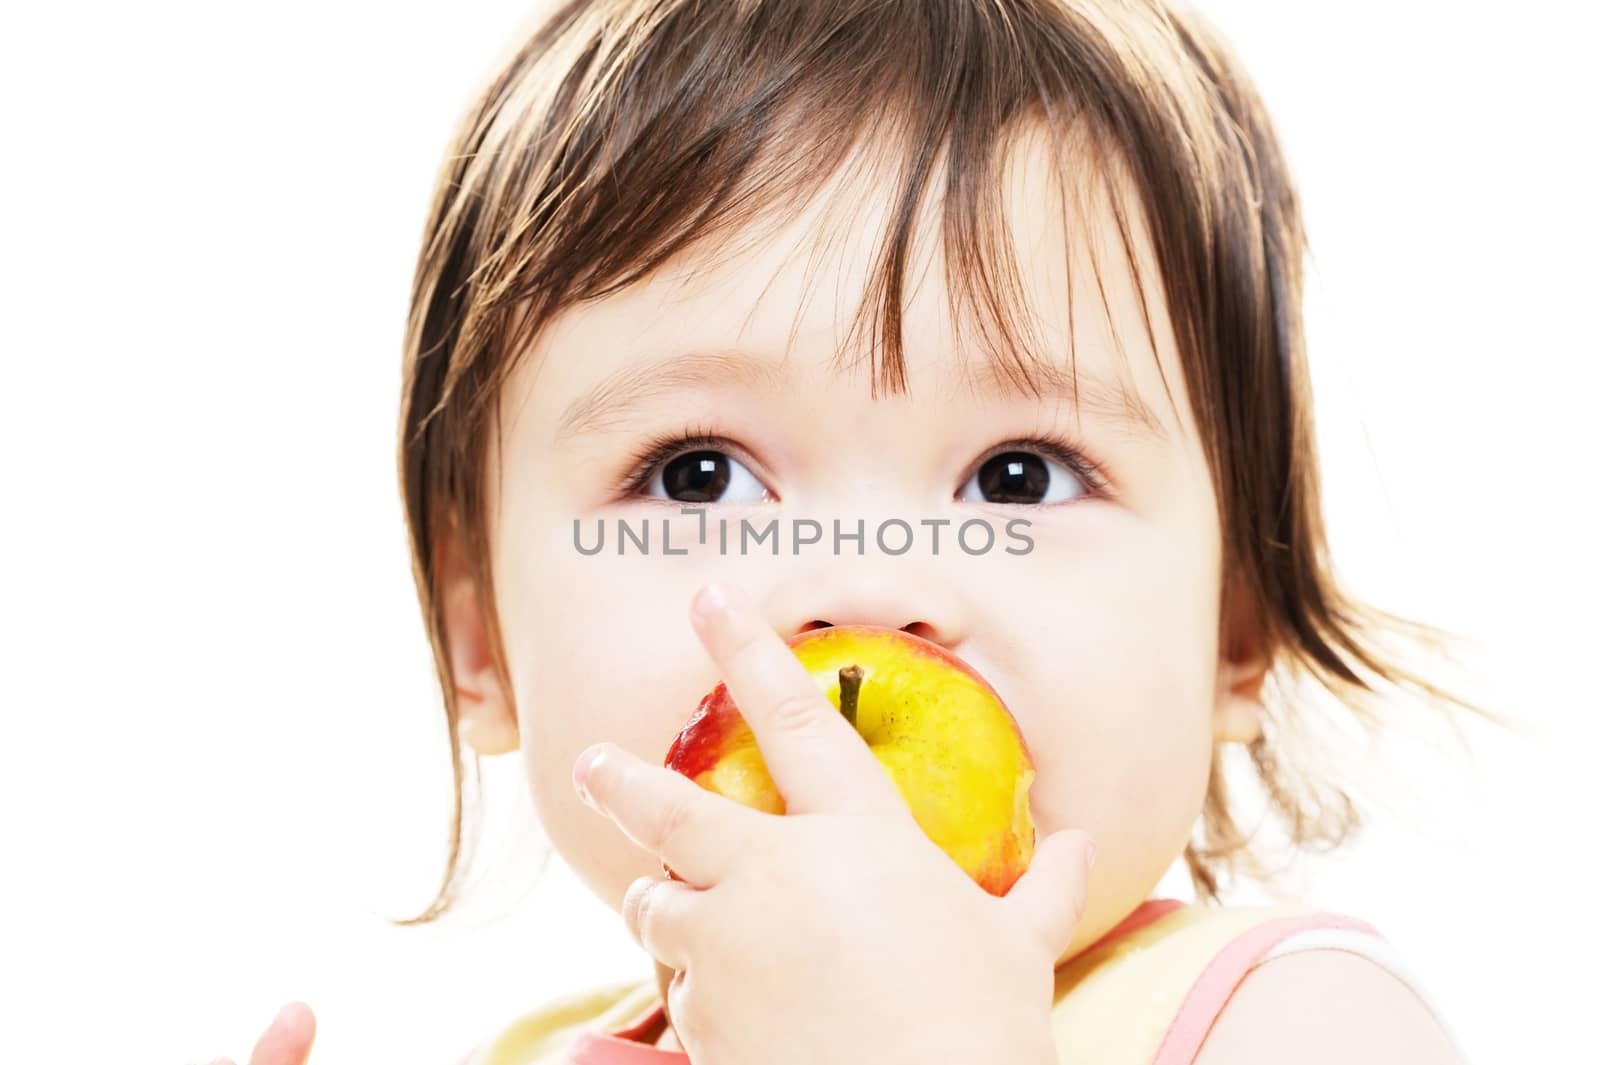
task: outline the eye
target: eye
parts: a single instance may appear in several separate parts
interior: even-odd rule
[[[712,502],[759,502],[771,498],[765,486],[746,465],[730,456],[723,440],[707,433],[693,432],[655,441],[636,459],[624,486],[624,493],[687,504],[708,504]]]
[[[644,488],[645,495],[655,495],[657,491],[672,501],[690,503],[733,502],[758,502],[766,497],[765,486],[742,464],[719,450],[701,449],[684,453],[661,464]]]
[[[1093,465],[1068,446],[1048,441],[1035,441],[1035,450],[1025,450],[1017,444],[1004,445],[1005,449],[986,459],[963,487],[958,497],[959,501],[1030,505],[1043,505],[1066,502],[1094,493],[1099,485]]]

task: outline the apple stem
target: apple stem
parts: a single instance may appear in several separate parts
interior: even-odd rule
[[[839,700],[839,709],[852,728],[856,727],[858,696],[863,673],[859,665],[852,664],[841,668],[838,673],[840,687]]]

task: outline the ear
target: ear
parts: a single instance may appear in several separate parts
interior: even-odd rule
[[[1215,743],[1231,742],[1248,745],[1261,737],[1264,712],[1261,694],[1272,661],[1265,649],[1261,627],[1253,618],[1253,611],[1242,611],[1224,629],[1219,656],[1212,732]]]
[[[462,551],[454,518],[444,523],[435,554],[436,593],[439,597],[458,718],[457,726],[463,740],[481,755],[497,755],[518,749],[520,742],[515,708],[496,670],[483,603],[484,599]]]

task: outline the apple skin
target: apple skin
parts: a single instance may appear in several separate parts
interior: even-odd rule
[[[1035,834],[1028,795],[1036,771],[1019,726],[997,693],[974,669],[936,644],[902,630],[864,625],[842,625],[807,631],[788,641],[791,648],[835,708],[841,706],[841,669],[854,665],[861,670],[853,723],[896,786],[925,833],[985,890],[1003,896],[1025,870],[1033,857]],[[761,811],[782,815],[787,807],[768,771],[753,734],[723,682],[704,697],[668,749],[664,764],[711,791]]]

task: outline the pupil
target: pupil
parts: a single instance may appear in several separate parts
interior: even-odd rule
[[[672,460],[663,468],[663,484],[668,495],[682,502],[714,502],[727,487],[729,476],[727,457],[716,451],[696,451],[684,454]],[[680,493],[687,494],[685,499]]]
[[[980,488],[989,502],[1038,503],[1048,488],[1049,472],[1042,460],[1028,453],[1013,452],[996,456],[984,464],[979,474]],[[1001,496],[1012,498],[995,498]]]

